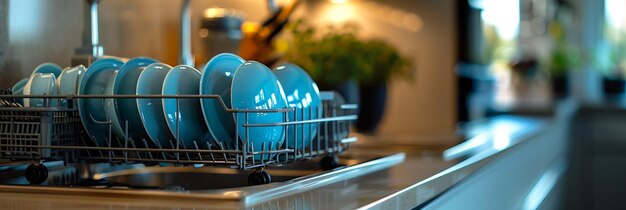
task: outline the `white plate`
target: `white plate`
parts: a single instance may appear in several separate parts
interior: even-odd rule
[[[54,74],[50,73],[33,73],[28,82],[24,88],[24,95],[57,95],[56,80]],[[53,107],[58,106],[58,99],[32,98],[24,98],[24,107]]]
[[[20,96],[24,95],[24,87],[25,87],[29,80],[29,78],[24,78],[13,85],[11,89],[13,95]],[[16,100],[19,104],[24,105],[23,98],[16,98]]]
[[[79,65],[74,67],[64,69],[61,73],[56,82],[58,89],[58,95],[77,95],[78,83],[82,74],[87,70],[83,65]],[[60,102],[63,107],[67,107],[67,99],[61,99]]]

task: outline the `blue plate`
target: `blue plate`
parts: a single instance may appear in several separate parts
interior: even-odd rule
[[[24,95],[24,88],[28,82],[29,80],[29,78],[24,78],[13,85],[11,89],[13,95],[20,96]],[[16,98],[17,102],[22,105],[24,105],[23,98]]]
[[[137,126],[142,123],[137,104],[137,100],[133,98],[134,99],[107,99],[106,106],[107,114],[112,121],[113,128],[118,136],[123,139],[127,137],[136,140],[148,137],[146,132],[143,126]],[[136,95],[137,83],[139,77],[143,69],[150,64],[157,62],[155,59],[142,57],[138,57],[129,60],[121,67],[115,77],[109,94],[114,95]],[[128,136],[124,135],[127,122],[128,126]],[[117,115],[114,117],[111,115]]]
[[[174,140],[174,137],[170,131],[164,115],[162,101],[159,97],[154,99],[137,99],[137,106],[141,117],[142,123],[148,135],[154,142],[158,142],[162,148],[169,148],[170,146],[169,140]],[[160,95],[162,92],[163,83],[166,76],[172,67],[168,65],[160,63],[156,63],[146,66],[141,73],[137,82],[137,88],[136,95]]]
[[[77,88],[80,77],[87,70],[83,65],[79,65],[74,67],[65,69],[62,71],[56,82],[58,87],[59,95],[77,95]],[[60,101],[62,106],[67,107],[67,99],[61,99]]]
[[[249,61],[240,66],[236,71],[233,77],[231,97],[232,108],[240,110],[257,110],[280,109],[287,107],[285,95],[280,83],[277,78],[268,67],[260,63],[253,61]],[[244,141],[249,137],[248,146],[253,143],[255,151],[261,151],[263,143],[265,146],[265,150],[278,148],[281,145],[284,138],[284,129],[282,126],[260,127],[247,127],[249,131],[247,136],[243,124],[246,124],[244,113],[237,113],[235,117],[239,132],[239,137]],[[279,123],[284,122],[284,112],[274,113],[258,113],[252,112],[248,114],[248,124],[271,123]]]
[[[123,64],[122,60],[111,58],[103,58],[93,63],[84,74],[80,80],[78,92],[78,95],[104,95],[106,87],[111,78],[114,77],[116,72]],[[107,145],[105,140],[108,136],[108,130],[109,126],[96,123],[95,121],[103,122],[108,120],[104,108],[104,101],[101,99],[78,99],[78,107],[81,121],[87,133],[98,145],[103,146]]]
[[[110,123],[111,128],[113,134],[121,140],[125,140],[124,130],[120,126],[120,121],[116,112],[116,109],[114,104],[114,100],[111,98],[105,98],[104,101],[104,110],[107,118]],[[110,95],[110,96],[114,95],[114,85],[115,79],[119,72],[119,70],[113,73],[107,82],[103,95]]]
[[[176,137],[178,141],[184,144],[186,148],[195,148],[193,141],[197,141],[199,147],[206,147],[206,142],[212,139],[210,134],[203,121],[202,112],[199,99],[179,99],[179,108],[176,99],[163,99],[163,107],[166,120],[171,133]],[[162,95],[197,95],[199,92],[199,84],[201,75],[199,71],[192,67],[183,65],[179,65],[171,69],[165,78],[162,89]],[[179,130],[177,131],[177,120]],[[177,114],[177,109],[180,112]]]
[[[61,67],[53,63],[43,63],[38,66],[35,69],[32,74],[39,73],[51,73],[57,78],[59,77],[62,71]]]
[[[235,54],[223,53],[212,58],[204,68],[200,82],[200,95],[220,95],[226,108],[231,108],[231,85],[234,74],[238,67],[246,61]],[[228,148],[233,148],[232,145],[235,141],[235,129],[234,121],[232,114],[228,113],[222,104],[218,99],[202,99],[201,103],[204,119],[213,138],[223,143]]]
[[[318,119],[322,117],[322,113],[323,107],[318,86],[306,72],[298,66],[293,64],[288,63],[279,66],[274,69],[274,73],[280,82],[285,92],[288,106],[295,108],[295,112],[288,115],[289,121],[296,121]],[[289,148],[294,148],[298,149],[307,148],[311,143],[317,133],[318,124],[304,124],[306,125],[288,126],[288,136],[287,136]]]
[[[56,77],[51,73],[33,73],[28,82],[24,88],[24,95],[57,95],[56,81]],[[58,99],[31,98],[24,98],[24,107],[53,107],[58,106]]]

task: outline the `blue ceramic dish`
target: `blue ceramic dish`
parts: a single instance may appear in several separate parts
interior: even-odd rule
[[[281,109],[287,107],[285,95],[280,83],[276,77],[269,68],[262,64],[255,61],[249,61],[240,66],[236,71],[233,77],[231,97],[232,108],[239,110],[258,110]],[[239,136],[244,142],[247,140],[249,148],[252,143],[254,151],[261,151],[265,143],[265,150],[276,149],[281,145],[284,138],[284,129],[282,126],[260,127],[243,127],[246,122],[246,114],[237,112],[235,117],[239,132]],[[284,122],[284,112],[275,113],[271,112],[252,112],[248,114],[248,124],[272,123],[279,123]],[[259,155],[254,157],[258,159]]]
[[[142,123],[148,135],[154,142],[159,144],[163,148],[170,148],[170,140],[174,140],[174,137],[171,132],[165,118],[163,108],[162,99],[159,98],[151,99],[137,99],[137,106],[141,117]],[[138,78],[136,94],[139,95],[159,95],[162,93],[162,89],[165,77],[172,67],[168,65],[160,63],[155,63],[145,67]]]
[[[176,99],[163,99],[163,107],[166,120],[169,128],[171,132],[179,142],[183,144],[187,148],[195,148],[194,141],[196,141],[199,147],[205,147],[207,141],[211,141],[212,137],[203,121],[202,112],[199,99],[179,99],[178,104]],[[199,71],[192,67],[183,65],[179,65],[171,69],[166,76],[163,84],[162,91],[162,95],[197,95],[199,92],[199,84],[201,75]]]
[[[51,73],[57,78],[59,77],[62,71],[61,67],[53,63],[43,63],[38,66],[35,69],[32,73],[32,74],[39,73]]]
[[[219,95],[225,104],[223,104],[217,99],[202,99],[201,103],[204,119],[213,138],[223,143],[225,147],[232,148],[235,141],[235,127],[234,120],[231,114],[226,111],[226,108],[231,108],[231,98],[230,100],[232,79],[237,68],[245,62],[243,59],[236,55],[228,53],[222,53],[212,58],[206,65],[203,71],[200,83],[200,89],[199,91],[201,95]]]
[[[24,88],[28,82],[29,80],[29,78],[24,78],[13,85],[11,89],[13,95],[20,96],[24,95]],[[23,98],[16,98],[17,102],[22,105],[24,105]]]
[[[68,68],[63,70],[58,78],[56,82],[58,87],[59,95],[77,95],[78,83],[82,74],[87,70],[83,65],[79,65],[72,68]],[[67,107],[67,99],[61,99],[60,102],[63,107]]]
[[[53,73],[33,73],[28,82],[24,88],[24,95],[57,95],[56,78]],[[58,106],[58,99],[31,98],[24,98],[24,107],[53,107]]]
[[[124,64],[121,60],[113,58],[104,58],[98,60],[92,64],[84,74],[80,80],[78,91],[78,95],[103,95],[108,82],[114,77],[118,69]],[[88,135],[100,146],[107,146],[105,139],[108,135],[108,126],[93,121],[104,122],[108,120],[104,107],[104,103],[102,99],[79,99],[78,104],[79,114],[83,125]]]
[[[123,128],[121,127],[119,118],[118,117],[114,103],[114,100],[110,98],[106,98],[104,101],[104,110],[107,118],[110,123],[111,129],[114,135],[121,140],[125,140],[125,133]],[[114,95],[114,85],[115,79],[119,72],[120,71],[115,71],[111,76],[107,82],[103,95],[107,95],[111,96]]]
[[[110,117],[116,134],[123,139],[127,137],[138,141],[143,138],[148,138],[147,133],[143,127],[144,126],[137,126],[143,123],[142,122],[137,105],[137,100],[133,98],[131,99],[107,99],[106,105],[107,112],[111,112],[111,115],[117,115],[114,117]],[[136,95],[138,78],[145,67],[153,63],[157,62],[155,59],[142,57],[137,57],[127,61],[119,70],[113,81],[112,88],[110,94],[113,95]],[[128,125],[128,136],[124,135],[126,129],[126,125]]]
[[[289,121],[297,121],[318,119],[322,117],[322,113],[323,107],[318,86],[306,72],[298,66],[293,64],[288,63],[279,66],[274,69],[274,73],[280,82],[285,92],[288,106],[296,109],[293,113],[289,113],[288,117]],[[308,148],[317,133],[318,124],[307,124],[303,125],[288,126],[287,139],[288,147],[297,149]]]

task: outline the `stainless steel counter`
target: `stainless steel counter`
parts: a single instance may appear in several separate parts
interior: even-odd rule
[[[348,155],[355,156],[365,156],[391,154],[401,152],[406,154],[405,161],[390,168],[324,186],[318,188],[284,197],[254,202],[204,199],[191,199],[184,197],[152,196],[128,194],[123,196],[106,194],[71,196],[63,195],[31,193],[14,193],[0,192],[0,209],[7,209],[130,209],[147,207],[168,209],[173,208],[262,208],[336,209],[375,208],[383,209],[394,208],[406,209],[422,205],[433,199],[463,180],[482,167],[536,134],[541,133],[549,122],[545,120],[507,116],[495,118],[487,121],[473,123],[465,126],[464,133],[469,137],[467,141],[449,149],[445,146],[414,145],[397,139],[416,139],[421,137],[375,136],[359,136],[360,141],[350,149]]]

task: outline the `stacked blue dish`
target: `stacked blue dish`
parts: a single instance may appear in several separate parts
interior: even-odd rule
[[[273,71],[263,64],[253,61],[246,61],[235,54],[223,53],[212,58],[201,71],[189,66],[181,65],[173,67],[150,58],[138,57],[126,61],[115,58],[101,58],[86,69],[82,66],[63,69],[54,64],[45,63],[37,67],[31,76],[16,83],[13,88],[13,93],[17,95],[89,95],[104,96],[104,98],[82,98],[77,101],[77,106],[84,129],[96,146],[109,146],[113,141],[108,141],[109,138],[130,139],[136,144],[143,144],[140,140],[147,140],[152,148],[208,148],[207,142],[218,142],[222,149],[242,149],[244,143],[253,151],[272,150],[284,147],[302,149],[310,145],[317,132],[316,124],[281,126],[270,126],[274,124],[289,121],[313,120],[322,117],[322,105],[318,88],[309,75],[298,66],[291,64],[280,65]],[[63,99],[27,99],[20,103],[27,107],[36,107],[67,106],[68,102]],[[151,96],[161,97],[105,98],[112,95]],[[177,95],[204,95],[210,98],[181,98]],[[267,112],[262,110],[275,110],[293,108],[294,112]],[[249,125],[270,124],[267,126],[251,126]]]

